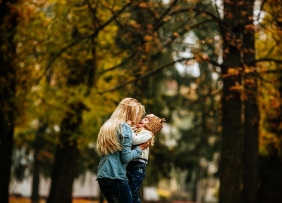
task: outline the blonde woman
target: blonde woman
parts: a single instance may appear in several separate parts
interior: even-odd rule
[[[126,174],[126,167],[129,162],[141,155],[143,150],[149,146],[149,142],[144,143],[131,150],[132,144],[132,138],[133,132],[130,126],[127,122],[131,123],[135,125],[139,123],[145,111],[144,106],[139,103],[136,99],[130,98],[124,98],[119,104],[116,109],[112,114],[108,121],[103,124],[98,135],[97,144],[97,151],[101,156],[98,168],[97,178],[100,189],[108,203],[120,202],[123,203],[132,203],[132,197]]]

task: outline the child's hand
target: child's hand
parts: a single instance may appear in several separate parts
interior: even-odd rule
[[[152,143],[152,138],[151,138],[147,141],[149,144],[149,145],[153,146]]]
[[[129,121],[125,121],[131,126],[132,125],[132,121],[131,120],[127,120]]]

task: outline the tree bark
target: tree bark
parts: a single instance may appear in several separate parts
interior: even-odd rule
[[[31,202],[34,203],[39,203],[40,196],[39,194],[40,176],[40,160],[39,156],[40,152],[44,147],[44,145],[45,143],[43,138],[44,136],[45,131],[48,127],[47,123],[43,122],[40,119],[39,123],[39,127],[37,131],[35,136],[35,140],[33,142],[33,148],[34,152],[33,156],[34,158],[32,174],[33,178],[32,183],[32,187]]]
[[[255,75],[255,67],[244,65],[244,85],[243,83],[244,91],[244,147],[243,160],[244,164],[243,183],[243,197],[244,203],[252,203],[257,202],[258,188],[258,158],[259,122],[260,118],[257,98],[258,88],[257,83],[257,79]],[[253,14],[254,4],[254,0],[248,0],[243,2],[243,7],[242,12],[246,13],[243,20],[244,24],[243,41],[243,54],[244,64],[248,64],[255,60],[255,48],[254,29]]]
[[[258,203],[281,203],[282,201],[282,172],[281,174],[282,168],[282,162],[281,157],[280,157],[276,155],[270,155],[266,157],[263,157],[261,162],[260,169],[260,184],[261,186],[259,190],[258,201]]]
[[[73,135],[81,124],[82,120],[82,114],[85,107],[82,103],[77,102],[70,104],[69,109],[62,121],[61,128],[60,139],[60,143],[56,145],[56,150],[54,163],[51,177],[52,181],[49,195],[46,203],[72,203],[72,189],[73,183],[76,173],[76,168],[79,155],[79,152],[77,143],[77,139],[73,137]]]
[[[11,159],[12,152],[13,146],[13,141],[15,121],[15,86],[16,76],[14,64],[13,62],[16,56],[16,45],[14,41],[14,37],[16,32],[17,20],[18,16],[17,12],[13,9],[13,5],[18,1],[11,1],[4,0],[0,2],[0,181],[0,203],[9,203],[9,190]]]
[[[223,48],[223,65],[222,70],[223,84],[222,107],[222,124],[221,157],[219,165],[220,188],[219,199],[219,203],[242,203],[242,191],[241,187],[242,183],[242,157],[243,141],[242,108],[241,93],[242,89],[241,78],[241,55],[240,51],[242,27],[240,23],[241,13],[240,5],[238,1],[234,1],[224,0],[224,17],[223,21],[224,27],[222,27],[224,41]]]
[[[100,190],[99,197],[99,203],[103,203],[104,201],[104,197],[101,191]]]
[[[32,187],[31,202],[34,203],[39,203],[39,192],[40,176],[40,164],[38,158],[39,149],[35,149],[34,152],[33,158],[34,157],[32,176],[33,174]]]

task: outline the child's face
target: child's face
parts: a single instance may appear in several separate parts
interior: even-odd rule
[[[144,127],[145,125],[145,124],[149,123],[149,119],[145,117],[137,124],[137,127]]]

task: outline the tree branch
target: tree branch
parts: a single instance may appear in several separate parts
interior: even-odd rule
[[[131,6],[131,1],[128,1],[122,8],[113,15],[112,16],[111,18],[107,20],[104,24],[99,27],[98,30],[101,30],[105,27],[110,23],[116,19],[118,15],[119,16],[130,4]]]
[[[257,16],[257,17],[256,21],[259,22],[261,16],[262,10],[263,12],[263,7],[267,0],[263,0],[261,3],[260,8],[260,10]]]
[[[102,70],[99,74],[101,75],[113,70],[115,70],[115,69],[120,67],[127,63],[129,61],[137,54],[137,50],[135,50],[129,57],[125,59],[120,63],[103,71]]]
[[[154,30],[158,30],[159,28],[160,27],[161,27],[164,22],[163,20],[166,15],[171,11],[172,7],[176,5],[178,1],[179,0],[174,0],[170,5],[165,11],[159,18],[158,22],[155,23],[153,27],[154,27]]]
[[[152,75],[155,74],[163,69],[173,65],[178,62],[184,61],[187,60],[191,60],[196,59],[193,57],[191,58],[182,58],[178,60],[165,64],[159,67],[144,74],[140,76],[127,81],[123,83],[112,88],[101,91],[98,91],[99,94],[103,94],[108,92],[112,92],[122,88],[137,81],[147,78]]]
[[[51,67],[57,58],[59,57],[66,51],[70,48],[82,41],[89,38],[92,38],[98,35],[98,33],[114,20],[115,20],[115,18],[123,12],[131,3],[129,0],[126,4],[109,19],[104,23],[97,28],[92,34],[81,37],[72,42],[63,48],[51,58],[47,64],[46,68],[44,70],[42,75],[38,78],[37,82],[38,82],[42,79],[45,74]]]
[[[84,0],[87,5],[88,8],[92,16],[94,23],[96,23],[96,25],[100,26],[101,24],[100,25],[100,20],[97,18],[96,13],[96,7],[95,9],[93,8],[92,7],[90,2],[88,1],[90,0]]]
[[[254,75],[257,77],[263,82],[271,84],[279,83],[280,81],[280,79],[272,80],[268,80],[264,78],[258,73]],[[282,70],[277,70],[276,74],[277,73],[282,73]],[[264,74],[267,73],[271,73],[267,71],[268,72],[264,72]],[[273,72],[272,72],[273,74],[275,73]]]
[[[37,82],[38,82],[42,79],[45,74],[51,67],[57,58],[59,57],[66,51],[70,48],[82,41],[86,39],[91,38],[91,37],[93,34],[89,35],[87,35],[79,38],[69,44],[63,48],[52,57],[51,58],[48,62],[47,65],[44,70],[42,74],[38,79]]]
[[[246,65],[251,66],[253,66],[260,62],[273,62],[277,63],[282,64],[282,60],[271,58],[260,58],[262,59],[258,59],[253,61],[249,63],[246,63]]]

